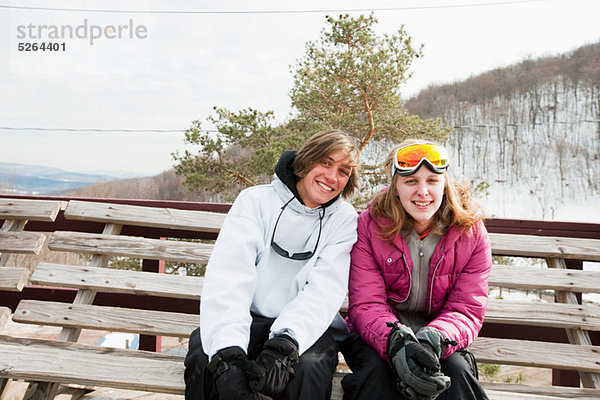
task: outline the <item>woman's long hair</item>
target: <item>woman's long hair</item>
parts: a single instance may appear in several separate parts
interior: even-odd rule
[[[372,201],[369,211],[379,226],[379,235],[385,240],[391,241],[400,234],[410,232],[414,225],[414,220],[405,210],[401,203],[396,191],[396,182],[399,176],[392,171],[393,158],[400,147],[417,142],[414,138],[404,141],[389,154],[385,163],[385,169],[391,176],[390,186],[376,195]],[[431,226],[433,232],[442,233],[440,225],[446,228],[456,226],[467,232],[474,224],[484,219],[482,209],[473,199],[468,186],[452,180],[445,171],[444,176],[444,194],[440,207],[434,216]]]

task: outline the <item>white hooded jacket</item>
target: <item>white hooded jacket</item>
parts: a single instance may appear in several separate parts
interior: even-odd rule
[[[350,252],[356,240],[357,213],[354,208],[340,197],[324,208],[321,236],[315,253],[310,259],[301,261],[282,257],[271,248],[271,240],[276,221],[284,204],[293,199],[283,211],[276,229],[275,242],[290,254],[313,250],[318,236],[321,207],[313,209],[302,204],[288,187],[295,187],[295,182],[285,183],[276,175],[271,184],[255,186],[242,191],[233,204],[224,222],[207,266],[201,299],[200,324],[203,349],[210,358],[220,349],[231,346],[239,346],[247,352],[250,333],[251,313],[276,319],[271,328],[271,336],[285,332],[297,341],[300,354],[310,348],[335,320],[335,325],[347,329],[338,312],[346,296],[350,261]]]

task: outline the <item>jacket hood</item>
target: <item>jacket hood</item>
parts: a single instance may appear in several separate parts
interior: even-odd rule
[[[297,176],[293,173],[292,164],[298,152],[289,150],[284,152],[283,152],[274,170],[275,174],[300,202],[303,206],[304,203],[299,194],[296,186],[299,180]],[[335,203],[342,195],[338,195],[328,202],[322,205],[324,209]]]
[[[296,186],[298,179],[293,172],[291,166],[294,159],[297,153],[296,151],[285,151],[281,156],[274,170],[275,174],[294,195],[297,198],[304,204],[301,199],[297,190]]]

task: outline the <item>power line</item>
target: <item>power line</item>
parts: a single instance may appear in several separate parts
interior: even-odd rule
[[[61,132],[93,132],[108,133],[115,132],[138,133],[178,133],[185,132],[187,129],[114,129],[78,128],[52,128],[30,127],[1,127],[0,125],[0,130],[23,131],[38,131]],[[207,129],[202,131],[208,131]]]
[[[0,126],[0,130],[17,131],[29,131],[52,132],[86,132],[109,133],[116,133],[120,132],[125,133],[182,133],[187,131],[187,129],[109,129],[87,128],[56,128],[34,127],[12,127]],[[530,126],[534,125],[532,122],[526,122],[524,123],[511,123],[491,125],[487,124],[453,125],[452,127],[456,129],[479,128],[491,128],[514,127]],[[587,119],[583,120],[561,121],[536,122],[535,125],[545,126],[556,124],[564,125],[588,123],[600,123],[600,119]],[[211,132],[218,133],[218,130],[210,129],[201,129],[202,132]]]
[[[565,125],[585,123],[600,123],[600,119],[595,120],[587,120],[565,121],[555,121],[541,122],[511,123],[492,125],[483,124],[463,125],[457,125],[451,126],[456,129],[479,128],[496,128],[511,127],[534,126],[547,126],[555,124]]]
[[[546,0],[521,0],[519,1],[500,1],[485,3],[472,3],[441,5],[374,8],[334,9],[283,10],[233,10],[209,11],[187,10],[122,10],[100,9],[62,8],[5,5],[0,5],[0,8],[40,11],[79,12],[108,13],[126,13],[149,14],[200,14],[215,15],[238,14],[290,14],[338,12],[358,12],[381,11],[431,10],[432,9],[444,9],[461,8],[489,6],[510,5],[541,2]]]

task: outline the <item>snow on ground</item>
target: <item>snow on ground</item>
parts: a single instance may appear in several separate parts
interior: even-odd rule
[[[489,292],[489,299],[498,299],[523,302],[527,301],[532,302],[546,302],[536,293],[525,293],[524,291],[516,290],[510,290],[503,288],[500,292],[500,288],[492,288]]]
[[[134,334],[122,333],[110,333],[101,338],[98,342],[97,345],[104,347],[119,348],[134,350],[138,349],[139,343],[139,335]]]

